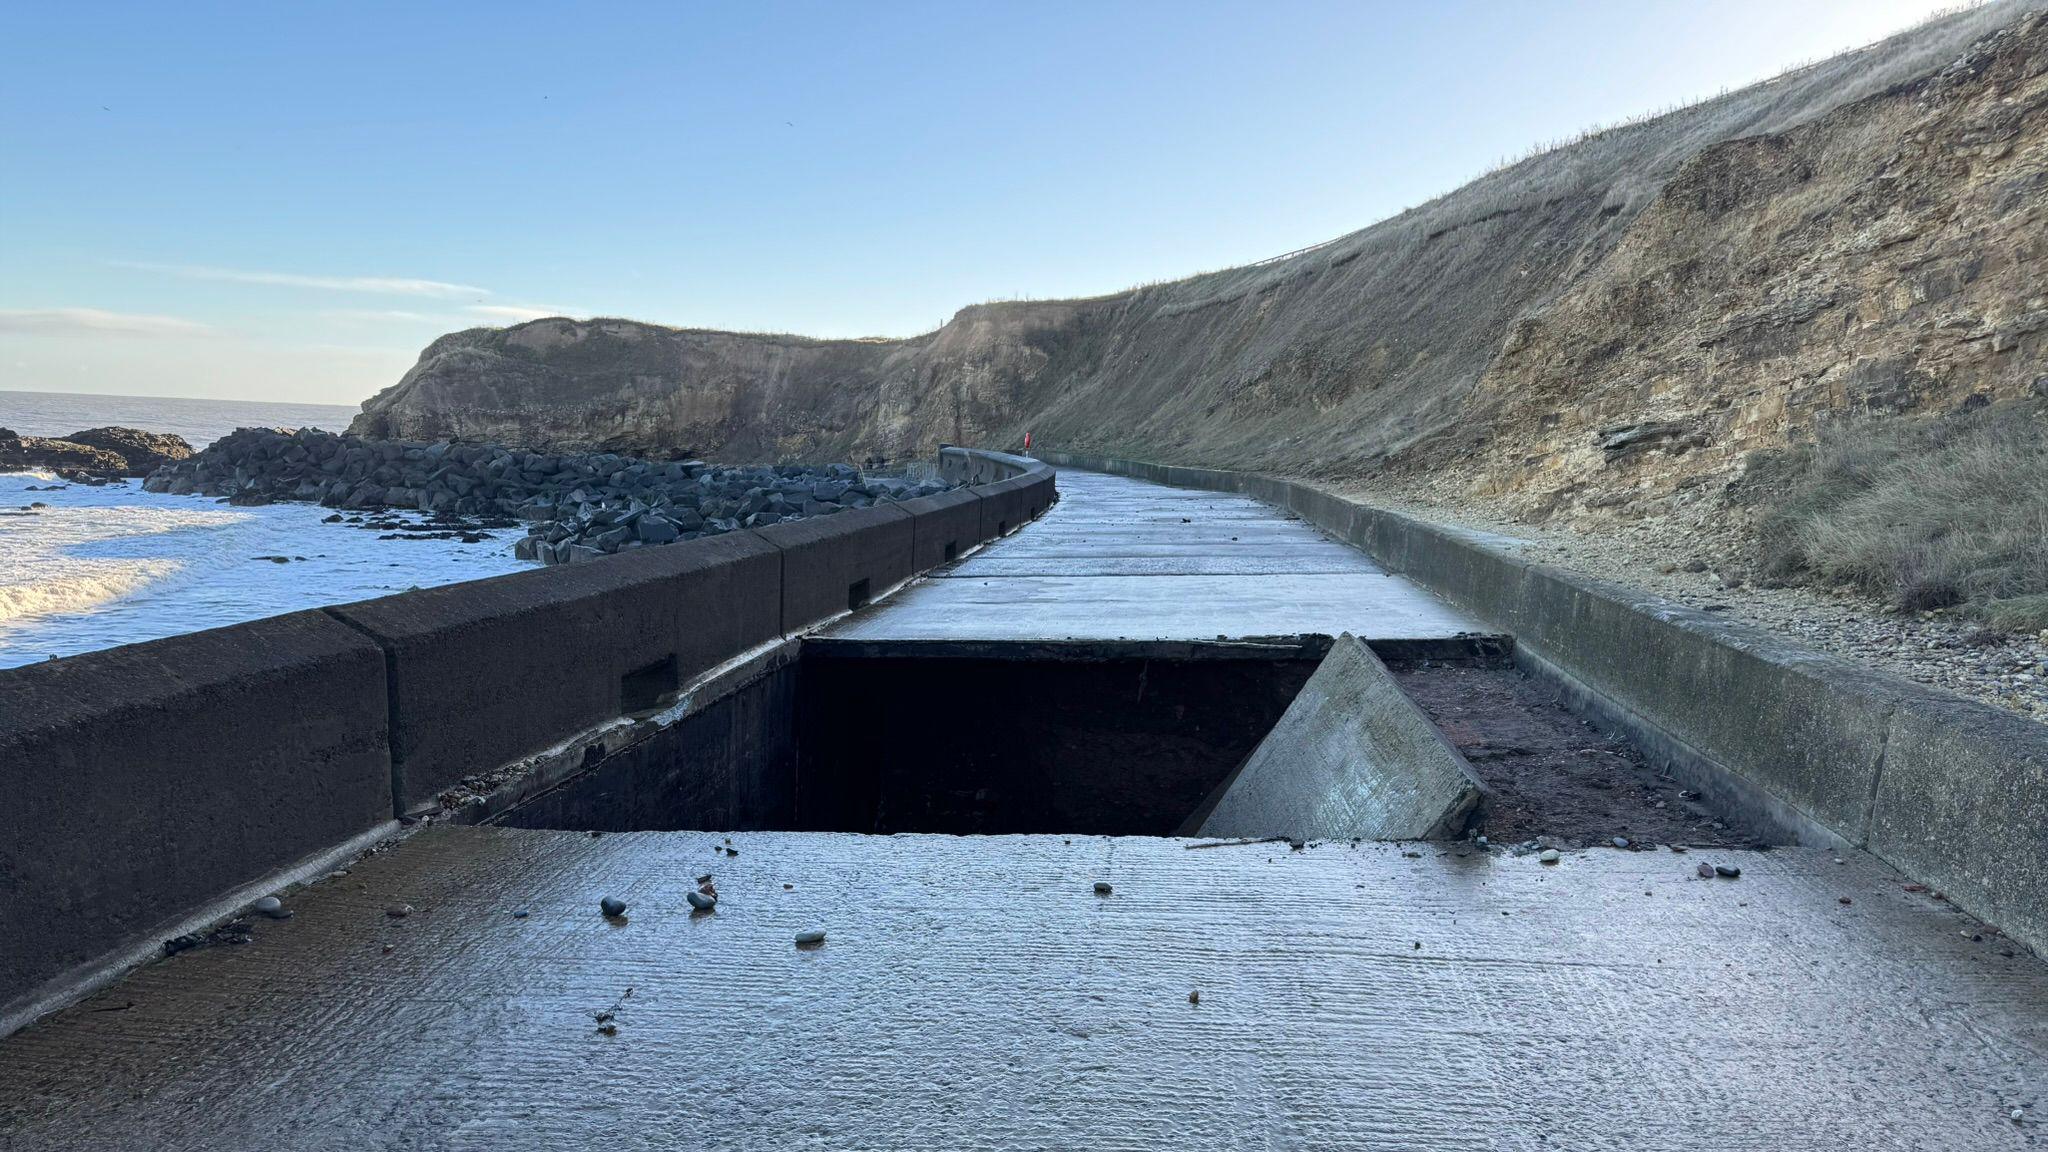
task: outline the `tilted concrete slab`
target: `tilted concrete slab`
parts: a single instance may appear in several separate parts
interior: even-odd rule
[[[1399,687],[1371,651],[1349,634],[1340,636],[1278,722],[1221,792],[1199,832],[1211,837],[1285,836],[1335,839],[1420,840],[1456,835],[1479,800],[1482,788],[1462,756]]]
[[[0,1044],[0,1148],[61,1152],[78,1149],[1003,1148],[1613,1149],[1996,1149],[2032,1147],[2048,1085],[2048,971],[1865,857],[1804,849],[1714,856],[1743,868],[1739,881],[1694,879],[1702,853],[1585,851],[1554,865],[1468,847],[1322,844],[1192,848],[1175,839],[734,834],[735,858],[715,833],[609,834],[446,828],[426,832],[290,899],[295,919],[256,922],[253,942],[180,954]],[[710,871],[722,897],[715,914],[691,916],[682,893]],[[605,893],[630,903],[623,924],[597,915]],[[795,932],[826,929],[822,948],[797,950]]]
[[[1476,621],[1406,581],[1387,574],[1357,550],[1323,536],[1306,524],[1248,498],[1182,491],[1121,477],[1077,472],[1059,475],[1061,501],[1038,521],[900,593],[880,609],[838,624],[828,635],[866,640],[1204,639],[1349,631],[1370,639],[1433,639],[1486,631]]]

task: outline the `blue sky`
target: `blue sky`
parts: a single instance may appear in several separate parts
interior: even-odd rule
[[[915,334],[978,300],[1094,294],[1269,256],[1345,233],[1445,191],[1531,144],[1750,81],[1888,33],[1944,5],[1913,0],[1381,4],[1334,2],[984,4],[619,4],[587,10],[514,4],[11,5],[0,19],[0,388],[354,403],[395,381],[436,334],[547,313],[622,315],[667,324],[843,336]]]

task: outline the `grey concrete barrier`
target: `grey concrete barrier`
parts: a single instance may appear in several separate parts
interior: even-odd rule
[[[1034,479],[1028,476],[1017,476],[977,488],[977,494],[982,497],[980,533],[984,540],[993,540],[1014,531],[1032,518],[1030,492]]]
[[[942,445],[939,452],[940,474],[952,481],[979,485],[991,483],[1016,476],[1051,471],[1045,463],[1035,458],[988,450]]]
[[[307,611],[0,671],[0,937],[0,1009],[114,950],[142,942],[227,893],[373,828],[391,818],[384,657],[369,639],[316,611]]]
[[[914,518],[895,504],[880,505],[779,524],[756,530],[756,535],[782,551],[782,630],[790,633],[847,610],[860,607],[913,575]]]
[[[1527,561],[1512,540],[1428,523],[1274,476],[1175,466],[1165,470],[1166,481],[1248,495],[1291,511],[1516,638],[1517,659],[1561,683],[1580,706],[1623,729],[1657,761],[1732,803],[1818,842],[1862,846],[2039,951],[2048,951],[2048,727],[2001,710],[1919,685],[1654,596]],[[1050,463],[1143,476],[1156,467],[1046,450]]]
[[[983,538],[980,531],[982,497],[969,487],[899,503],[897,507],[910,514],[913,521],[912,566],[914,571],[923,571],[951,561],[981,542]]]
[[[1224,787],[1197,834],[1208,837],[1257,837],[1279,835],[1307,839],[1422,840],[1452,838],[1462,831],[1483,792],[1464,757],[1401,689],[1371,649],[1348,633],[1341,635],[1277,723]]]
[[[1996,708],[1923,690],[1910,694],[1893,714],[1873,808],[1868,848],[1880,857],[2041,952],[2048,953],[2048,732],[2044,726]]]
[[[776,546],[744,532],[637,550],[591,561],[409,592],[327,610],[374,640],[385,652],[390,672],[392,779],[390,799],[402,813],[424,805],[453,783],[547,748],[572,734],[630,711],[653,706],[695,675],[744,650],[780,635],[782,614],[782,556]]]

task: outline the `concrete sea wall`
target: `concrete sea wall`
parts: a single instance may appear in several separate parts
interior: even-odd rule
[[[1561,684],[1582,708],[1621,729],[1667,768],[1726,805],[1758,811],[1811,841],[1863,848],[2039,952],[2048,952],[2048,729],[2014,714],[1881,673],[1657,597],[1530,562],[1483,534],[1452,529],[1342,498],[1303,483],[1257,474],[1042,452],[1055,465],[1108,472],[1175,486],[1241,493],[1284,508],[1515,637],[1518,661]]]
[[[948,447],[939,461],[946,475],[974,486],[920,499],[262,620],[0,671],[0,993],[0,1035],[120,956],[138,954],[222,899],[434,805],[445,788],[535,755],[618,717],[657,708],[700,675],[754,648],[812,628],[1040,514],[1054,499],[1054,471],[1035,459]]]

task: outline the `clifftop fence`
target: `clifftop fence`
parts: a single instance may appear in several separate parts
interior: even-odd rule
[[[1310,485],[1263,475],[1047,451],[1054,464],[1191,488],[1242,493],[1286,509],[1514,637],[1518,661],[1562,685],[1580,707],[1626,732],[1656,761],[1726,807],[1750,809],[1815,842],[1862,848],[2041,953],[2048,953],[2048,728],[2006,711],[1875,671],[1660,598],[1531,562],[1480,533],[1448,528],[1333,495]]]
[[[949,446],[941,451],[941,473],[973,485],[935,496],[282,616],[0,671],[0,1035],[158,948],[165,938],[244,889],[321,860],[438,803],[441,792],[468,778],[493,772],[627,714],[656,709],[701,675],[749,651],[816,627],[1040,515],[1055,499],[1053,469],[1030,458]]]

